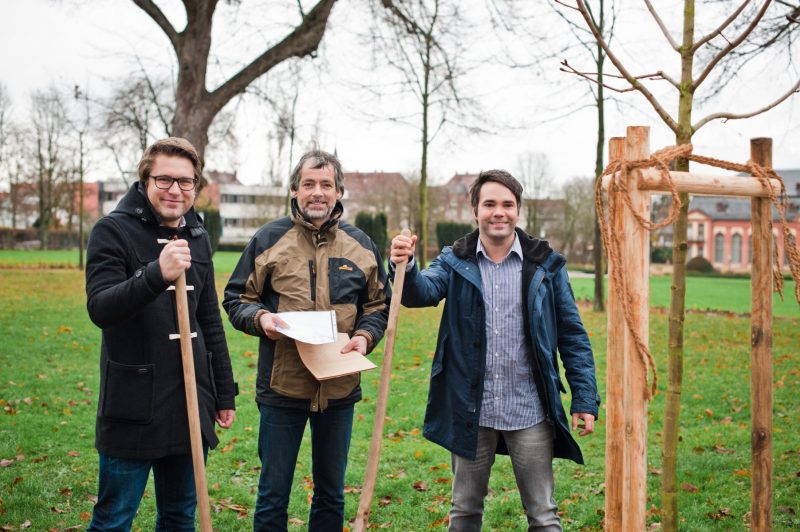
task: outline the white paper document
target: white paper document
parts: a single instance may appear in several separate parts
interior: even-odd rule
[[[281,312],[276,314],[279,318],[290,326],[287,328],[277,327],[277,330],[288,337],[310,344],[323,344],[335,342],[337,339],[337,332],[336,315],[334,310],[328,311],[313,311]]]

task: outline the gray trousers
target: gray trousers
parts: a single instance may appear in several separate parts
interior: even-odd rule
[[[452,493],[452,508],[449,515],[449,531],[457,532],[480,531],[491,469],[495,459],[495,450],[501,433],[508,448],[517,485],[527,517],[529,531],[562,531],[561,523],[554,498],[554,484],[552,464],[553,454],[553,430],[548,423],[542,422],[530,428],[512,431],[501,431],[484,427],[479,428],[477,452],[475,461],[452,454],[452,465],[454,475]]]

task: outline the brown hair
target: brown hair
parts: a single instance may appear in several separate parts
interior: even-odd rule
[[[162,155],[182,157],[189,160],[193,167],[193,171],[196,182],[195,192],[199,193],[205,185],[206,182],[202,174],[203,166],[203,162],[195,148],[188,140],[178,137],[168,137],[157,141],[147,147],[138,165],[138,176],[140,181],[144,183],[149,179],[151,170],[157,156]]]
[[[521,200],[523,188],[519,181],[506,171],[496,169],[494,170],[482,171],[474,182],[470,186],[470,200],[473,211],[477,211],[479,200],[480,190],[485,183],[490,182],[496,182],[506,187],[514,194],[516,201],[518,211],[521,206]]]
[[[335,185],[337,191],[344,193],[343,174],[341,164],[336,155],[318,149],[314,149],[304,153],[290,175],[290,187],[291,191],[297,191],[299,186],[301,172],[304,166],[307,162],[311,161],[310,168],[315,169],[323,168],[330,165],[334,169]]]

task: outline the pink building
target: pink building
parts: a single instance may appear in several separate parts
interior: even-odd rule
[[[741,272],[749,271],[752,257],[751,202],[745,199],[695,196],[691,200],[689,211],[688,240],[688,257],[702,256],[711,262],[718,271]],[[788,197],[787,223],[791,232],[796,238],[800,233],[800,170],[780,170],[776,172],[783,177]],[[773,208],[773,233],[776,237],[776,244],[779,260],[784,269],[789,269],[782,235],[783,229],[776,209]]]

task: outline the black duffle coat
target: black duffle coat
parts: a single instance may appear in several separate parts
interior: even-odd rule
[[[88,241],[86,272],[87,307],[90,318],[102,330],[99,396],[96,424],[96,447],[100,453],[121,458],[150,459],[190,452],[190,445],[179,339],[169,336],[178,334],[175,293],[161,275],[158,258],[164,245],[158,239],[182,238],[189,242],[193,264],[186,273],[191,331],[197,335],[192,340],[203,443],[212,448],[219,442],[214,430],[214,417],[217,410],[233,409],[236,390],[217,299],[209,238],[193,208],[185,216],[186,225],[179,229],[161,227],[141,184],[135,183],[114,211],[97,222]]]

